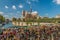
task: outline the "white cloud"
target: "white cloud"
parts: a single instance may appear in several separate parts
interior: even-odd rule
[[[4,15],[4,17],[8,17],[8,15]]]
[[[14,5],[11,7],[14,9],[16,9],[16,6]]]
[[[23,8],[23,5],[21,4],[20,3],[19,8]]]
[[[29,4],[31,4],[31,2],[29,1],[26,2]]]
[[[60,4],[60,0],[53,0],[54,3],[59,4]]]
[[[6,4],[5,6],[6,10],[8,7]]]
[[[33,0],[31,1],[37,2],[40,0]]]
[[[8,19],[6,18],[10,19],[9,15],[4,15],[5,18]]]
[[[35,12],[31,12],[34,13],[39,13],[37,11],[33,11]]]
[[[0,14],[3,14],[3,12],[0,12]]]
[[[38,2],[40,0],[27,0],[27,3],[30,4],[33,2]]]
[[[34,11],[30,14],[35,15],[39,14],[38,13],[37,11]]]
[[[5,18],[9,18],[9,16],[8,15],[4,15]]]

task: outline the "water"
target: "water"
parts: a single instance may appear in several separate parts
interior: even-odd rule
[[[11,28],[13,26],[12,22],[9,23],[2,26],[0,26],[0,34],[4,31],[1,29],[5,28],[3,29]]]
[[[8,22],[10,23],[6,24],[0,28],[8,29],[6,28],[19,28],[24,27],[22,28],[27,28],[27,26],[16,26],[11,23],[13,22]]]
[[[2,28],[12,28],[10,27],[15,26],[11,23],[13,22],[9,22],[9,23],[4,25]]]

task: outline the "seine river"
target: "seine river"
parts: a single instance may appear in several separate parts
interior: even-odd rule
[[[0,27],[1,28],[10,28],[15,25],[12,24],[12,22],[7,23],[9,24],[5,24],[5,25]]]
[[[12,28],[21,28],[23,26],[15,26],[11,23],[13,22],[8,22],[10,23],[6,24],[5,25],[0,27],[0,29],[5,28],[3,29]],[[25,29],[27,26],[24,26]]]

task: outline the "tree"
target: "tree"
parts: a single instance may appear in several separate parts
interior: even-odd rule
[[[18,25],[20,25],[21,19],[22,18],[19,18],[17,19]]]
[[[2,22],[0,23],[5,22],[5,16],[4,18],[1,14],[0,16],[0,22]]]
[[[17,19],[13,17],[12,20],[13,21],[17,21]]]
[[[17,21],[20,22],[21,20],[21,18],[18,18]]]
[[[12,19],[12,23],[13,21],[15,24],[16,26],[16,24],[17,19],[13,17]]]

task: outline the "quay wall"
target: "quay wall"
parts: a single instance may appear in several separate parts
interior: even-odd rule
[[[27,24],[27,22],[12,22],[13,25],[18,26],[25,26],[29,25],[27,26],[36,25],[57,25],[54,23],[44,23],[32,22]]]

